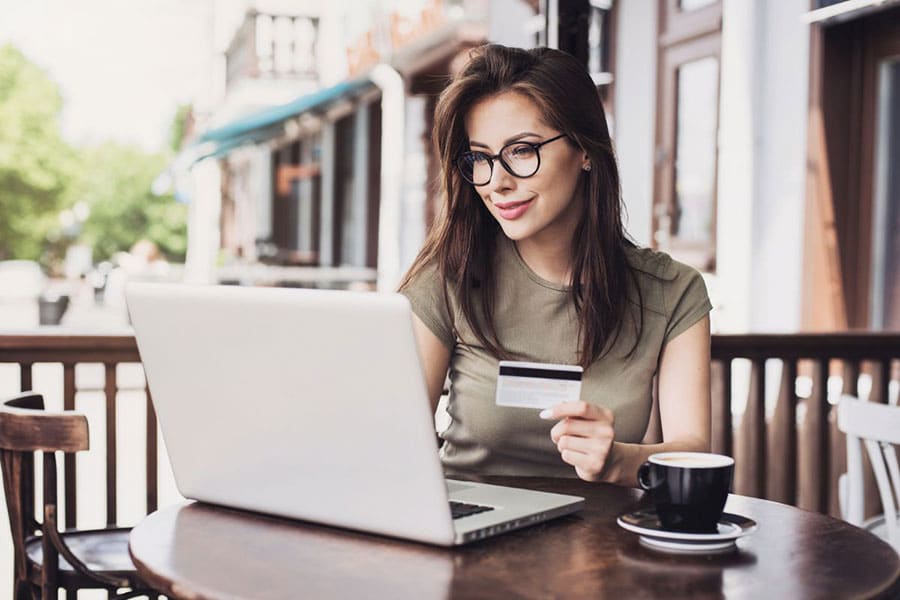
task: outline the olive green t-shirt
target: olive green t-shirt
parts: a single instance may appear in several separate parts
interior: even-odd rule
[[[410,301],[414,312],[450,351],[448,412],[452,422],[442,434],[441,456],[447,473],[575,477],[574,468],[563,462],[549,435],[554,422],[540,419],[535,409],[496,406],[495,399],[499,362],[478,343],[450,288],[450,312],[446,306],[440,279],[434,266],[423,270],[402,292]],[[610,409],[615,415],[615,440],[622,442],[639,443],[647,430],[652,401],[651,388],[663,346],[712,310],[705,284],[697,271],[658,251],[628,248],[625,254],[637,277],[642,303],[643,329],[633,354],[637,317],[628,317],[613,348],[584,371],[580,399]],[[500,234],[495,262],[496,289],[494,316],[499,341],[517,360],[578,365],[579,338],[577,317],[570,289],[542,279],[525,264],[512,241]],[[628,293],[633,313],[637,314],[638,295],[633,288]]]

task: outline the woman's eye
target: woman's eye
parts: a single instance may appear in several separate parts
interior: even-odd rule
[[[516,146],[511,149],[511,155],[517,158],[521,158],[531,156],[535,150],[531,146],[527,145],[519,145],[521,146]]]

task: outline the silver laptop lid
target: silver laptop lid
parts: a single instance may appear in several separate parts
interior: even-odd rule
[[[257,511],[440,544],[451,544],[454,536],[428,399],[414,336],[409,302],[401,295],[358,292],[131,283],[126,288],[127,301],[144,367],[179,491],[186,497]]]

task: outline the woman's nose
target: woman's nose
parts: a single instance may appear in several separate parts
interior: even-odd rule
[[[515,187],[515,179],[499,161],[494,162],[490,180],[488,186],[492,192],[497,192],[507,190]]]

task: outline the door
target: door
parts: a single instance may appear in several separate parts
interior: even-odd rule
[[[898,37],[885,41],[875,48],[871,60],[871,101],[874,106],[871,117],[874,121],[874,130],[870,140],[872,195],[871,244],[872,259],[869,271],[869,326],[875,329],[900,330],[900,171],[897,167],[900,163],[900,31]]]
[[[824,219],[810,223],[822,232],[819,238],[833,240],[833,251],[825,258],[833,274],[830,279],[816,281],[803,303],[811,313],[821,289],[836,289],[840,300],[833,316],[823,315],[810,325],[814,328],[831,323],[845,323],[847,327],[900,330],[900,187],[900,107],[900,7],[894,6],[850,21],[822,27],[815,35],[822,49],[813,53],[814,69],[821,69],[821,88],[812,86],[813,103],[821,105],[824,141],[820,148],[810,148],[827,160],[830,187],[818,193],[823,206],[833,205],[833,221]]]

